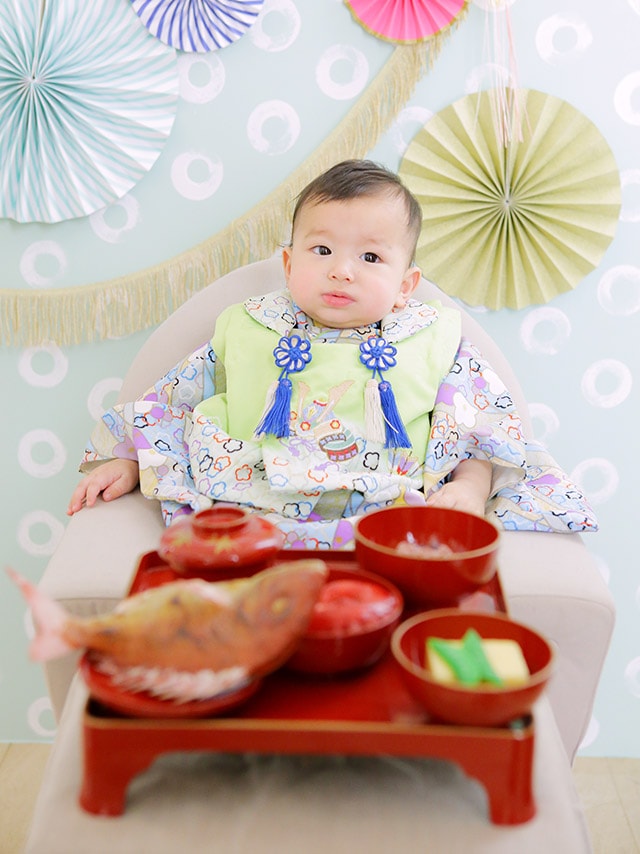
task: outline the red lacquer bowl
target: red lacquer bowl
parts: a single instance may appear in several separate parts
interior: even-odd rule
[[[157,554],[183,576],[197,576],[212,580],[221,580],[253,574],[262,568],[284,545],[285,535],[274,525],[265,519],[238,506],[220,504],[189,516],[179,518],[162,534]]]
[[[554,654],[550,644],[534,630],[503,615],[462,612],[456,609],[440,609],[419,614],[401,623],[394,632],[391,642],[391,650],[408,689],[433,719],[444,722],[470,726],[498,726],[528,714],[545,687],[552,673]],[[434,680],[426,665],[426,644],[429,637],[459,639],[472,627],[483,638],[513,639],[520,645],[530,673],[529,681],[517,687],[448,685]]]
[[[365,569],[387,578],[397,586],[409,603],[421,606],[438,607],[456,604],[460,599],[490,581],[497,571],[497,558],[500,536],[498,528],[484,518],[456,510],[423,506],[398,506],[371,512],[359,518],[355,526],[355,550],[359,564]],[[400,553],[403,547],[414,549],[414,553]],[[434,543],[449,554],[440,554]]]
[[[113,711],[133,717],[162,718],[188,718],[205,717],[223,714],[239,706],[256,693],[262,684],[262,679],[254,679],[238,687],[211,697],[181,703],[171,700],[160,699],[145,691],[128,691],[115,684],[109,675],[100,671],[95,665],[91,653],[87,652],[80,659],[80,671],[92,697]]]
[[[367,667],[377,662],[388,648],[391,636],[400,619],[403,609],[403,597],[396,587],[389,581],[372,573],[354,569],[330,568],[326,584],[338,581],[349,581],[364,582],[380,591],[382,595],[373,612],[365,602],[362,607],[370,613],[360,621],[357,614],[347,625],[336,610],[336,623],[333,628],[313,629],[313,614],[311,626],[303,636],[293,655],[287,662],[287,667],[298,672],[319,675],[332,675]]]

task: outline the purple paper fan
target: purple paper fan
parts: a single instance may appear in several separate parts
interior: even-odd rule
[[[132,7],[146,28],[158,39],[174,48],[186,52],[207,52],[225,47],[239,39],[254,23],[263,6],[264,0],[131,0]]]

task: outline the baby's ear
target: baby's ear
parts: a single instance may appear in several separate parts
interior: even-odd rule
[[[289,279],[291,270],[291,260],[292,250],[290,245],[286,245],[282,247],[282,256],[285,278],[287,284]]]
[[[407,301],[412,295],[416,289],[421,279],[422,274],[421,269],[417,266],[411,266],[406,272],[404,276],[396,304],[396,306],[401,308],[405,306]]]

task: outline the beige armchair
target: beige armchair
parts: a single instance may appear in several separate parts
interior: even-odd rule
[[[557,648],[557,669],[549,689],[549,698],[567,754],[572,761],[589,723],[600,675],[613,630],[615,616],[613,600],[579,534],[504,532],[499,561],[501,577],[511,615],[544,633]],[[157,547],[163,528],[159,503],[147,500],[137,491],[109,504],[100,500],[94,508],[84,510],[72,517],[59,547],[48,564],[41,583],[41,588],[76,615],[98,614],[112,609],[125,593],[139,556]],[[134,400],[183,357],[210,338],[217,314],[230,303],[283,286],[282,264],[279,256],[241,268],[217,280],[186,302],[149,336],[127,373],[118,400]],[[519,384],[507,360],[493,340],[469,314],[463,311],[463,331],[480,349],[509,388],[521,413],[526,434],[532,435],[527,406]],[[71,656],[47,665],[45,671],[54,711],[59,718],[78,657]],[[431,283],[423,281],[416,296],[426,299],[438,298],[446,304],[454,303]]]

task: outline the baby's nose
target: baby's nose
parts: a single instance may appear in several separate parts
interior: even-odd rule
[[[339,281],[352,282],[354,277],[353,268],[350,262],[346,259],[340,259],[336,258],[331,268],[330,275],[332,279]]]

